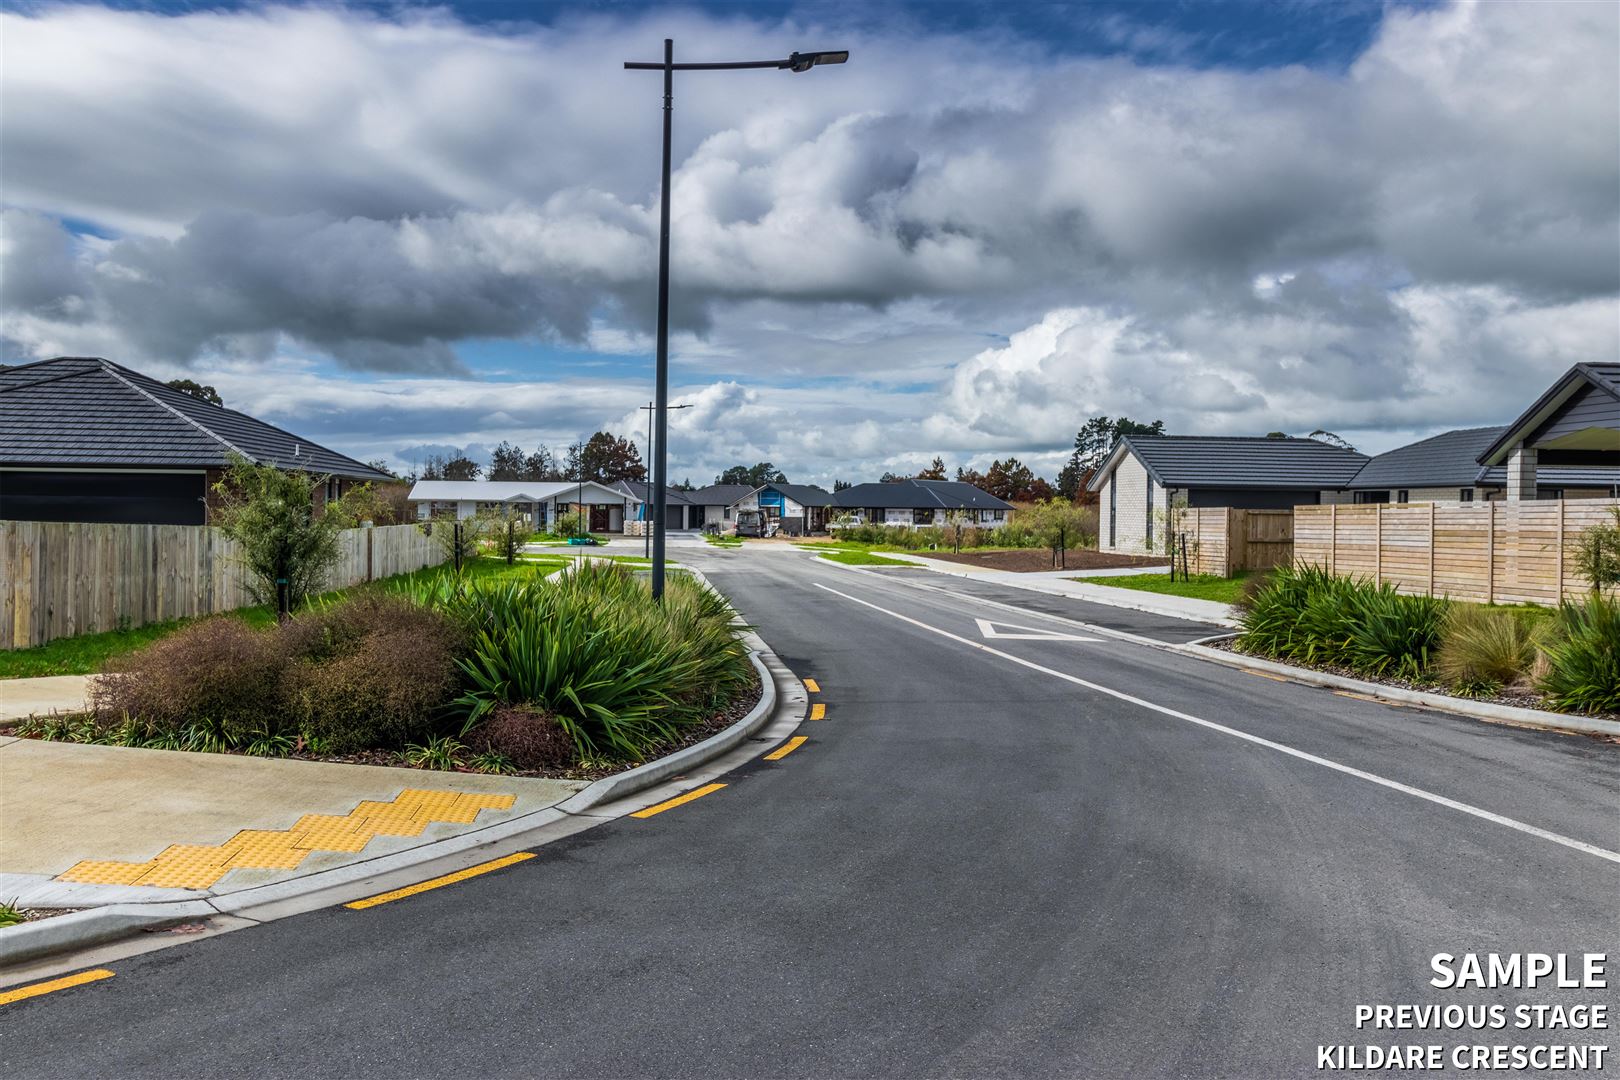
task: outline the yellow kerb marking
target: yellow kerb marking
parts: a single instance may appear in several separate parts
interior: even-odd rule
[[[725,787],[725,783],[712,783],[666,801],[633,813],[629,816],[644,819],[674,808],[719,790]]]
[[[1245,668],[1241,669],[1244,673],[1257,676],[1271,680],[1285,683],[1291,681],[1286,677],[1258,670]]]
[[[808,738],[804,736],[795,736],[780,748],[764,756],[764,760],[771,761],[780,760],[806,742]]]
[[[1333,690],[1334,695],[1396,707],[1401,707],[1402,703],[1387,700],[1371,695],[1344,690]]]
[[[401,899],[430,890],[453,884],[536,857],[533,852],[521,852],[509,856],[396,890],[345,904],[346,908],[360,910]]]
[[[483,809],[508,810],[515,804],[515,795],[405,789],[392,802],[362,801],[348,815],[304,815],[288,830],[243,830],[221,845],[172,844],[148,862],[80,861],[56,879],[104,885],[134,885],[207,890],[232,869],[296,869],[312,851],[360,852],[374,836],[417,836],[435,822],[471,824]]]
[[[0,992],[0,1007],[9,1004],[61,990],[113,977],[114,972],[107,969],[94,969],[68,976],[28,985],[13,990]]]
[[[815,703],[811,708],[809,719],[814,720],[820,720],[825,719],[826,711],[826,706],[821,703]]]
[[[812,693],[819,693],[820,689],[819,685],[815,679],[807,679],[803,680],[806,689]]]

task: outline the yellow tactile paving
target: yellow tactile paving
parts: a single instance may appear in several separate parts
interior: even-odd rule
[[[405,789],[392,802],[362,801],[347,815],[306,814],[289,830],[243,830],[221,845],[172,845],[148,862],[82,861],[58,876],[57,880],[96,884],[206,889],[233,869],[295,869],[314,851],[360,852],[374,836],[417,836],[434,822],[470,824],[483,809],[509,810],[515,803],[516,795]]]

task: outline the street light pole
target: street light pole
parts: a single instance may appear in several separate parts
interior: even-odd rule
[[[805,72],[815,66],[845,63],[848,58],[848,51],[795,52],[785,59],[741,62],[674,63],[672,39],[665,39],[663,62],[624,62],[625,69],[663,71],[663,130],[656,357],[655,368],[655,423],[658,449],[653,463],[654,503],[651,586],[654,600],[661,600],[664,590],[665,568],[665,524],[667,471],[666,454],[668,379],[668,308],[670,213],[670,194],[673,73],[677,70],[716,70],[773,69]]]
[[[653,402],[639,408],[649,412],[648,423],[648,457],[649,463],[653,457],[652,442],[654,414],[656,410]],[[644,551],[650,560],[651,554],[650,548],[652,531],[650,514],[644,509]],[[652,504],[650,484],[644,477],[644,508]],[[691,403],[665,407],[666,411],[674,409],[684,409],[693,407]]]

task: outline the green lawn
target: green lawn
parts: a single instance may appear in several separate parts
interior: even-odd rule
[[[913,565],[905,561],[889,558],[856,548],[855,550],[831,550],[822,553],[819,558],[845,565],[860,566],[904,566]]]
[[[703,533],[702,536],[705,542],[713,546],[727,548],[740,547],[744,541],[739,537],[707,533]]]
[[[1229,604],[1237,601],[1241,596],[1244,578],[1249,574],[1245,571],[1229,579],[1211,575],[1193,575],[1189,581],[1178,576],[1172,583],[1167,574],[1148,574],[1102,577],[1080,577],[1069,579],[1087,584],[1152,592],[1220,602]]]
[[[38,647],[0,652],[0,678],[22,678],[58,675],[89,674],[101,671],[110,658],[132,651],[168,635],[192,620],[175,619],[134,628],[60,638]],[[465,572],[472,578],[498,580],[518,578],[538,572],[549,575],[569,563],[563,556],[525,556],[518,565],[507,566],[502,559],[482,557],[465,564]],[[238,609],[227,614],[257,627],[269,626],[275,621],[273,607],[261,606]],[[352,588],[374,588],[432,576],[442,572],[440,567],[431,567]],[[334,599],[352,590],[335,590],[322,595],[323,600]]]

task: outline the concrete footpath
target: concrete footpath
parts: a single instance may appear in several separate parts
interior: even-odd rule
[[[93,675],[63,675],[29,678],[0,680],[0,724],[25,718],[31,715],[78,711],[84,708]]]
[[[1237,626],[1236,612],[1229,605],[1213,601],[1136,590],[1106,587],[1106,577],[1169,571],[1167,568],[1139,567],[1093,570],[1070,570],[1046,572],[1018,572],[988,569],[906,553],[884,552],[884,557],[904,561],[943,574],[1083,600],[1091,602],[1229,627]],[[1084,581],[1073,580],[1081,577],[1089,579]]]
[[[207,897],[374,858],[560,803],[588,785],[583,781],[537,779],[0,738],[0,897],[21,907],[81,907]]]

